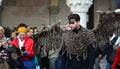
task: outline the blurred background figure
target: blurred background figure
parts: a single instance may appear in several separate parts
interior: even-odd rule
[[[33,28],[31,26],[28,30],[27,35],[28,37],[33,38]]]
[[[35,37],[39,32],[37,27],[33,27],[33,37]]]
[[[12,46],[13,46],[20,49],[20,53],[21,52],[18,58],[18,60],[21,64],[22,62],[22,69],[35,69],[35,65],[34,58],[35,54],[33,48],[34,42],[35,41],[27,36],[28,29],[26,27],[22,26],[21,26],[19,27],[18,27],[17,31],[18,35],[12,42]]]
[[[7,39],[4,34],[5,32],[4,28],[1,26],[0,27],[0,69],[9,69],[9,66],[7,62],[8,58],[7,55],[8,55],[6,50],[8,47]]]

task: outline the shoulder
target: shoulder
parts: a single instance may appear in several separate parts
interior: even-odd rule
[[[84,34],[82,35],[89,36],[95,37],[94,33],[90,30],[81,26],[81,32]]]
[[[26,41],[30,42],[34,42],[34,40],[32,38],[26,37]]]
[[[68,34],[72,34],[70,32],[72,31],[68,30],[70,31],[66,30],[62,33],[62,35],[63,39],[67,37],[68,36],[70,35]]]
[[[16,38],[11,41],[13,42],[17,42],[18,40],[18,38]]]
[[[12,40],[11,44],[14,46],[16,46],[18,43],[18,39],[16,38]]]
[[[91,30],[87,29],[88,28],[81,27],[81,29],[82,31],[87,33],[94,34]]]
[[[96,42],[96,38],[94,33],[90,30],[82,27],[81,30],[82,30],[82,34],[85,38],[85,39],[91,43],[94,42]]]

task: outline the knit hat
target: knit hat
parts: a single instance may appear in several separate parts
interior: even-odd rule
[[[28,32],[27,28],[23,27],[19,27],[17,31],[19,33],[24,32],[22,33],[27,33]]]

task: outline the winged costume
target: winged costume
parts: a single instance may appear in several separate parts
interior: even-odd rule
[[[97,44],[97,46],[101,47],[108,42],[109,42],[110,37],[114,32],[117,36],[118,35],[120,34],[120,13],[118,12],[106,11],[108,12],[103,12],[99,13],[99,20],[97,25],[94,29],[90,30],[86,29],[81,26],[80,27],[78,31],[77,29],[77,36],[75,32],[74,34],[73,31],[69,31],[69,32],[64,30],[59,26],[55,24],[56,25],[54,25],[49,28],[45,29],[38,35],[36,45],[36,49],[37,49],[36,51],[38,55],[40,51],[40,46],[44,46],[44,50],[48,51],[52,49],[56,50],[60,50],[60,48],[63,52],[66,51],[68,53],[73,54],[77,56],[79,56],[83,55],[84,58],[86,58],[88,46],[90,46],[90,44],[98,43]],[[93,46],[95,46],[94,44]]]
[[[114,33],[117,35],[119,35],[120,33],[120,28],[119,30],[120,26],[120,13],[118,12],[110,12],[108,11],[104,12],[100,12],[99,15],[99,21],[97,25],[96,24],[95,28],[87,32],[91,32],[89,33],[87,33],[91,35],[90,37],[93,35],[95,35],[96,39],[97,39],[96,41],[98,42],[99,46],[103,46],[105,43],[109,41],[109,37]],[[45,48],[43,48],[47,50],[51,48],[52,48],[56,49],[60,47],[58,46],[61,46],[61,41],[63,37],[61,36],[64,32],[65,33],[63,29],[59,26],[55,24],[55,25],[52,26],[43,30],[42,31],[36,38],[38,39],[36,42],[36,44],[40,46],[43,45],[44,45]],[[92,32],[94,33],[92,34],[91,31]],[[67,37],[66,35],[65,39]],[[85,36],[84,34],[83,36]]]

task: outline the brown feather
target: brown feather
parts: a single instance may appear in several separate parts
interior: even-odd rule
[[[100,14],[99,17],[99,21],[96,27],[92,30],[96,36],[96,37],[98,41],[98,43],[100,47],[104,45],[105,43],[109,42],[109,36],[111,36],[114,32],[116,35],[120,35],[120,13],[112,12],[113,11],[109,12],[107,11],[105,12]]]

